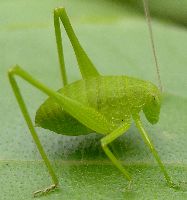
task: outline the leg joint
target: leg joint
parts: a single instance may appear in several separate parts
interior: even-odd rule
[[[104,138],[102,139],[101,140],[101,144],[102,148],[103,148],[107,146],[107,144],[105,140],[105,138]]]
[[[12,67],[8,70],[8,75],[11,76],[17,72],[20,68],[18,65],[16,65]]]
[[[60,15],[61,15],[65,12],[65,8],[63,7],[58,7],[54,9],[54,15],[58,17],[60,17]]]

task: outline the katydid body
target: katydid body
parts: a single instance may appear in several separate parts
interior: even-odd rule
[[[142,125],[139,114],[143,110],[149,122],[153,124],[157,122],[159,118],[160,108],[160,91],[155,85],[149,82],[125,76],[101,76],[80,44],[74,32],[64,8],[58,8],[54,10],[54,23],[57,47],[63,86],[60,90],[56,92],[35,79],[25,71],[18,66],[14,66],[9,70],[8,74],[11,85],[25,120],[42,158],[45,163],[54,184],[45,189],[35,192],[35,195],[49,192],[59,185],[58,179],[37,135],[16,81],[15,76],[19,76],[36,88],[50,97],[41,105],[36,114],[35,121],[36,125],[53,131],[60,134],[71,135],[79,135],[88,134],[92,132],[103,134],[101,141],[101,145],[107,156],[112,162],[124,175],[130,182],[131,176],[108,148],[108,144],[126,132],[129,128],[133,119],[142,137],[146,144],[150,149],[158,163],[163,173],[168,184],[173,187],[174,186],[170,178],[154,147]],[[69,83],[67,78],[63,53],[62,42],[60,27],[60,19],[63,24],[74,50],[82,77],[82,79],[73,83]]]
[[[152,123],[156,123],[159,119],[160,107],[160,93],[156,86],[155,86],[150,82],[137,79],[131,77],[123,76],[100,76],[91,78],[80,80],[73,83],[67,85],[58,91],[60,93],[85,105],[93,108],[104,116],[111,125],[110,131],[114,130],[121,125],[126,122],[130,122],[132,117],[138,114],[142,110],[146,111],[147,108],[150,112],[151,110],[150,115],[146,114],[148,120]],[[50,130],[60,134],[69,135],[79,135],[88,134],[94,132],[90,128],[85,126],[66,112],[63,109],[53,98],[48,98],[41,106],[38,110],[36,116],[35,121],[36,125]],[[105,132],[104,134],[109,134],[109,132]],[[153,112],[152,109],[156,109]]]

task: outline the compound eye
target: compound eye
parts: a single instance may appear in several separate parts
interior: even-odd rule
[[[152,100],[154,104],[158,104],[159,103],[159,99],[156,95],[152,95]]]
[[[154,95],[152,95],[152,100],[155,101],[156,101],[156,96]]]

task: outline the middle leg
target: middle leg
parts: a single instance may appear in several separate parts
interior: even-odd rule
[[[130,175],[122,165],[116,158],[112,152],[110,150],[107,145],[113,141],[118,137],[120,136],[129,129],[130,125],[130,122],[129,122],[127,123],[126,123],[121,126],[108,135],[101,139],[101,144],[104,151],[109,158],[112,162],[125,176],[129,181],[131,181],[131,177]]]

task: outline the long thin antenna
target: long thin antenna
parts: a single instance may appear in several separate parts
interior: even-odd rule
[[[155,62],[157,74],[158,82],[161,93],[163,90],[161,80],[160,74],[158,61],[156,53],[156,51],[154,43],[153,33],[151,24],[151,20],[148,4],[148,0],[143,0],[144,10],[148,26],[150,36],[151,44],[153,52]]]

